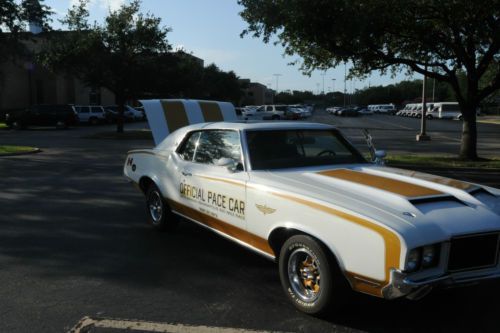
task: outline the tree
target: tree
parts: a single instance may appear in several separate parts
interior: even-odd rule
[[[276,36],[288,55],[300,55],[303,60],[302,67],[306,72],[316,68],[325,69],[350,61],[354,64],[349,74],[363,76],[374,70],[395,71],[407,69],[450,84],[460,105],[463,118],[463,127],[460,157],[470,159],[477,159],[477,141],[476,110],[480,102],[500,88],[500,0],[360,0],[356,1],[334,0],[320,0],[311,2],[307,0],[238,0],[245,7],[240,16],[250,24],[242,34],[251,34],[267,42]],[[461,86],[459,80],[459,72],[465,73],[465,85]],[[485,80],[486,72],[493,73]]]
[[[225,72],[221,70],[214,64],[211,64],[204,69],[202,82],[204,98],[212,100],[228,100],[232,102],[236,105],[238,104],[242,95],[241,86],[237,76],[233,71]]]
[[[48,21],[51,13],[49,7],[43,4],[43,0],[24,0],[20,3],[14,0],[0,0],[0,50],[0,62],[10,58],[17,58],[27,54],[24,42],[30,38],[29,34],[25,33],[27,24],[30,22],[37,24],[44,30],[49,30]]]
[[[54,34],[41,58],[44,64],[55,71],[59,71],[76,76],[89,86],[94,87],[106,87],[115,94],[120,116],[117,125],[117,132],[123,132],[123,121],[124,105],[126,101],[137,97],[152,89],[153,83],[160,74],[156,71],[158,62],[172,49],[165,38],[170,29],[160,26],[161,19],[149,14],[140,14],[140,0],[135,0],[115,11],[109,13],[102,25],[96,23],[90,24],[88,20],[89,13],[87,7],[89,0],[80,0],[80,2],[72,7],[63,21],[70,31],[64,31]]]

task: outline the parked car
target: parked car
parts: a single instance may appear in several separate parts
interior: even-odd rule
[[[6,122],[7,126],[17,129],[21,129],[33,126],[54,126],[57,128],[65,128],[76,125],[78,122],[78,117],[74,109],[71,105],[34,105],[29,108],[6,114]]]
[[[289,120],[298,120],[304,118],[304,110],[296,107],[293,107],[289,106],[285,112],[284,119]]]
[[[371,104],[373,105],[368,105],[368,110],[375,112],[373,113],[388,114],[392,115],[396,114],[396,108],[394,104]]]
[[[87,123],[91,125],[95,125],[99,123],[103,123],[107,121],[106,119],[106,115],[102,106],[89,106],[75,105],[74,108],[77,114],[80,123]]]
[[[145,114],[131,107],[132,106],[125,105],[124,114],[124,120],[126,121],[130,121],[145,120]],[[109,113],[108,111],[108,119],[112,121],[117,122],[116,121],[118,117],[118,106],[114,105],[112,106],[105,106],[104,109],[110,111]]]
[[[256,119],[269,120],[276,120],[285,119],[285,113],[287,109],[287,105],[265,105],[258,107],[255,111],[255,115]]]
[[[312,116],[312,109],[310,106],[297,104],[298,105],[290,105],[290,107],[292,107],[299,111],[300,111],[301,117],[302,118],[307,118]]]
[[[355,108],[345,108],[340,110],[339,110],[337,114],[340,116],[345,117],[356,117],[359,115],[357,109]]]
[[[366,107],[359,107],[356,109],[358,113],[358,115],[373,115],[373,111],[370,110]]]
[[[177,129],[154,148],[129,151],[123,167],[124,174],[145,196],[148,224],[159,230],[173,230],[179,217],[195,222],[277,263],[282,287],[290,301],[300,310],[312,314],[324,313],[333,304],[341,302],[349,290],[387,299],[425,297],[433,288],[475,283],[500,277],[498,248],[500,240],[500,190],[489,187],[408,170],[389,168],[367,162],[363,156],[335,127],[324,124],[294,122],[254,123],[218,122],[191,125]],[[261,301],[266,302],[272,293],[268,292]]]

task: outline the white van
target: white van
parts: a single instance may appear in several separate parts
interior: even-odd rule
[[[368,107],[367,107],[369,111],[373,111],[374,113],[389,114],[395,114],[396,112],[396,108],[394,104],[376,104],[372,105],[368,105]]]
[[[437,118],[442,119],[452,119],[457,118],[461,115],[461,111],[458,102],[441,102],[437,103],[434,103],[432,108],[427,115],[428,120],[429,119]]]

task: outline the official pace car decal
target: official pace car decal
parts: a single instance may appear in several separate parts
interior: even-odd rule
[[[217,219],[219,213],[225,214],[229,216],[241,219],[245,219],[245,201],[242,199],[201,187],[195,186],[186,182],[181,182],[179,188],[181,197],[195,202],[201,205],[198,210]]]

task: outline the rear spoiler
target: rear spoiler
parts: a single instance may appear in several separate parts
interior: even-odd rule
[[[169,134],[182,127],[193,124],[206,122],[233,121],[237,120],[237,117],[234,106],[228,102],[223,102],[196,100],[176,99],[156,99],[154,100],[142,100],[140,101],[144,107],[150,128],[156,145],[163,141]]]

